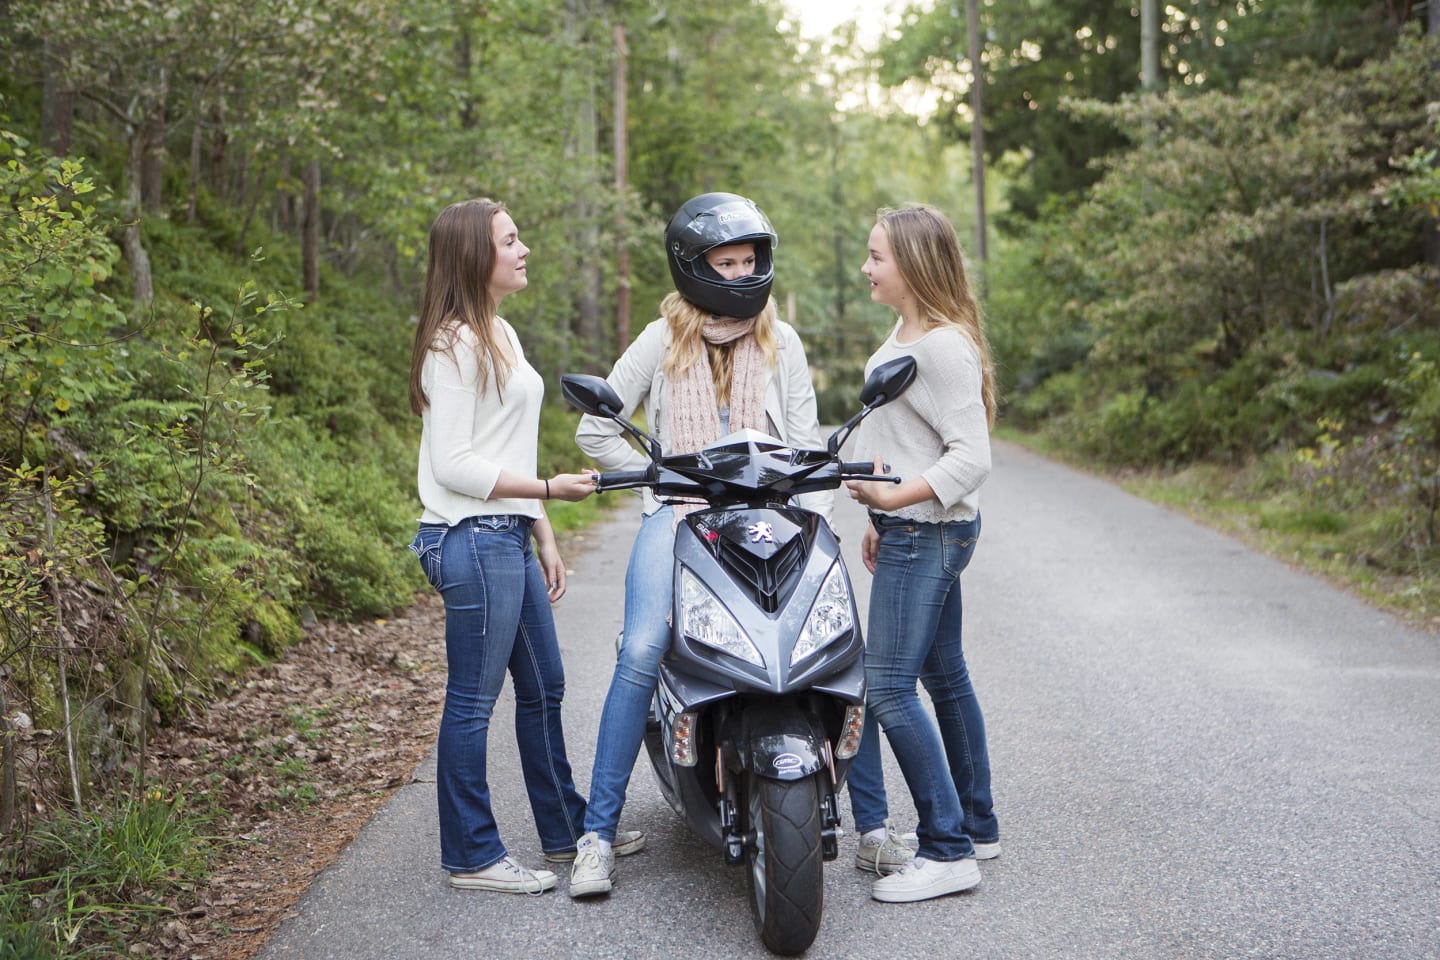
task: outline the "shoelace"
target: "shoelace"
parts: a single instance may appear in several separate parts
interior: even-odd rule
[[[598,844],[590,844],[582,850],[578,850],[574,870],[578,873],[583,869],[588,870],[592,869],[598,871],[601,865],[600,850]]]
[[[521,891],[527,895],[539,895],[545,892],[543,882],[532,871],[520,865],[510,857],[506,857],[504,861],[510,871],[516,875],[516,880],[520,885]],[[535,889],[530,890],[530,881],[534,881]]]

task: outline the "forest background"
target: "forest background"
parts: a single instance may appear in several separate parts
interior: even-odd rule
[[[1440,10],[1407,0],[979,1],[976,58],[960,0],[893,6],[892,26],[872,44],[852,22],[824,39],[804,37],[781,0],[711,5],[627,0],[4,0],[0,15],[0,713],[0,959],[108,950],[158,919],[164,889],[204,874],[204,798],[181,805],[146,768],[150,734],[205,707],[245,668],[277,659],[317,620],[384,618],[408,607],[423,584],[411,555],[417,426],[404,397],[428,223],[450,201],[483,194],[506,201],[532,249],[529,290],[505,304],[551,397],[543,418],[542,471],[580,465],[555,380],[562,371],[605,372],[669,287],[659,236],[671,211],[695,192],[726,189],[758,199],[780,233],[775,296],[806,342],[826,420],[851,410],[864,360],[891,324],[858,275],[875,209],[913,199],[941,206],[969,240],[1002,386],[1001,433],[1122,481],[1329,577],[1426,628],[1440,630]],[[551,509],[562,529],[587,523],[595,503]],[[971,144],[986,161],[978,203]],[[972,84],[980,78],[984,120],[976,126]],[[75,857],[77,836],[105,839]]]

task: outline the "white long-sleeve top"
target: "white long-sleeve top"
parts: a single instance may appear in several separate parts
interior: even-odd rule
[[[473,332],[461,326],[450,351],[431,349],[422,364],[422,386],[429,403],[422,416],[422,432],[418,462],[418,491],[424,511],[420,522],[453,525],[473,515],[517,514],[537,519],[544,515],[537,499],[492,499],[490,495],[503,469],[522,477],[536,476],[539,422],[544,390],[543,377],[529,365],[514,329],[505,320],[497,318],[516,360],[502,392],[488,358],[481,355]],[[482,364],[489,370],[484,391],[480,389]]]
[[[776,321],[776,365],[766,373],[764,408],[771,433],[784,444],[797,448],[822,449],[814,390],[804,349],[796,330],[784,321]],[[617,361],[606,379],[624,402],[622,414],[629,420],[643,402],[650,433],[660,441],[665,454],[676,452],[669,449],[664,432],[667,422],[668,385],[662,368],[670,343],[669,322],[661,317],[648,325]],[[647,467],[650,460],[627,441],[615,421],[588,415],[581,418],[576,435],[577,445],[604,470],[632,470]],[[834,494],[827,491],[801,495],[797,504],[830,519]],[[642,510],[647,515],[660,507],[653,495],[645,489]]]
[[[902,480],[923,475],[936,497],[889,513],[924,523],[974,519],[979,510],[979,491],[991,469],[989,427],[982,396],[983,378],[979,354],[970,339],[953,325],[934,328],[910,344],[897,341],[899,322],[889,336],[866,363],[866,376],[879,364],[905,355],[915,358],[918,371],[913,385],[897,399],[871,413],[857,431],[856,446],[861,460],[881,456]]]

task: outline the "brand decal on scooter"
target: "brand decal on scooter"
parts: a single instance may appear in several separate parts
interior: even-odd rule
[[[804,761],[801,757],[792,753],[785,753],[775,756],[772,762],[775,769],[779,772],[789,772],[798,769],[803,766]]]
[[[770,523],[761,521],[749,526],[746,532],[751,543],[774,543],[773,528]]]

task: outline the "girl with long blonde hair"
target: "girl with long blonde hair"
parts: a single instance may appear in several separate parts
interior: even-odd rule
[[[918,370],[910,390],[863,422],[856,440],[861,454],[887,462],[903,481],[896,485],[859,481],[846,482],[851,496],[870,510],[871,522],[862,541],[862,559],[873,575],[866,640],[867,731],[848,779],[858,829],[884,824],[870,844],[862,840],[856,863],[883,875],[872,883],[872,898],[886,902],[914,902],[968,889],[981,882],[977,861],[1000,855],[999,828],[993,807],[984,720],[963,655],[961,577],[980,535],[979,492],[991,469],[989,434],[996,408],[993,368],[980,310],[971,290],[955,230],[934,207],[915,205],[879,211],[863,268],[874,301],[894,309],[898,321],[867,363],[866,372],[895,357],[913,356]],[[913,856],[886,819],[874,721],[884,730],[919,813],[918,849]],[[919,700],[917,682],[922,683],[934,705],[934,721]]]
[[[770,294],[777,237],[767,218],[751,200],[730,193],[707,193],[682,204],[665,231],[666,253],[676,290],[661,302],[661,317],[650,324],[616,362],[607,379],[623,401],[626,418],[644,404],[650,428],[667,454],[696,451],[741,428],[756,430],[799,448],[821,447],[815,397],[803,346],[793,328],[779,319]],[[626,577],[623,641],[600,721],[585,830],[571,874],[570,896],[583,898],[611,891],[615,854],[623,852],[616,830],[632,768],[637,758],[669,633],[667,622],[673,600],[672,559],[676,527],[688,506],[663,506],[646,490],[640,530],[633,545]],[[577,443],[606,470],[636,469],[650,461],[626,442],[613,420],[585,416],[577,429]],[[828,518],[831,498],[828,493],[800,498]]]

